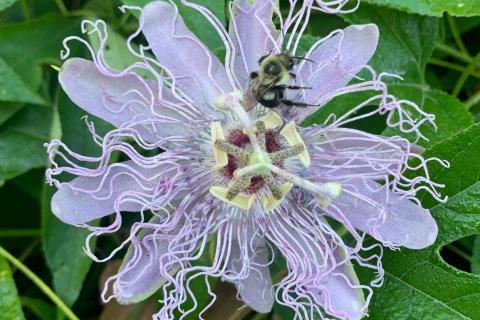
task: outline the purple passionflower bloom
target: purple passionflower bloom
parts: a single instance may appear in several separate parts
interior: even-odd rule
[[[96,53],[84,40],[74,37],[66,39],[64,57],[68,55],[67,41],[78,39],[90,48],[93,61],[75,58],[66,61],[59,72],[60,83],[70,99],[86,111],[118,127],[101,138],[90,124],[94,139],[103,151],[98,157],[81,156],[56,139],[47,146],[53,167],[47,171],[47,180],[58,188],[52,200],[52,212],[64,222],[93,230],[91,237],[120,230],[123,212],[138,213],[139,221],[133,224],[128,238],[106,258],[96,258],[86,244],[88,254],[97,261],[106,261],[122,248],[130,245],[120,271],[106,282],[114,287],[112,296],[102,295],[105,302],[114,297],[121,303],[135,303],[162,289],[162,307],[154,319],[173,319],[174,309],[186,314],[193,310],[182,310],[181,305],[190,297],[196,300],[189,284],[196,278],[219,277],[236,285],[239,298],[257,312],[270,312],[274,301],[293,309],[297,318],[332,317],[357,320],[366,314],[373,287],[382,283],[381,245],[365,247],[363,241],[366,233],[389,247],[423,248],[433,244],[438,229],[428,210],[422,208],[415,197],[417,190],[422,189],[441,199],[435,188],[440,186],[429,180],[427,162],[435,159],[424,159],[418,147],[402,137],[383,137],[344,127],[348,123],[376,113],[387,114],[387,125],[420,135],[419,125],[434,120],[409,101],[398,100],[389,94],[381,78],[367,64],[377,46],[378,30],[375,25],[356,25],[334,32],[314,45],[305,56],[314,62],[305,61],[295,66],[296,83],[312,88],[289,93],[290,98],[319,106],[306,108],[284,107],[269,111],[258,104],[250,113],[242,108],[242,98],[250,83],[250,72],[257,70],[259,57],[281,52],[283,47],[294,55],[312,9],[323,9],[319,1],[292,2],[287,17],[282,20],[275,1],[236,0],[230,3],[230,24],[228,32],[211,13],[201,6],[183,1],[205,16],[217,30],[227,49],[224,65],[186,27],[173,2],[154,1],[141,10],[140,27],[128,40],[128,45],[138,62],[121,71],[109,67],[102,55],[107,35],[103,21],[83,23],[82,30],[100,36],[100,48]],[[378,93],[340,117],[331,116],[324,125],[302,128],[298,125],[311,113],[337,95],[366,90]],[[269,267],[279,253],[284,256],[289,273],[278,283],[273,285]],[[361,285],[352,267],[352,261],[378,272],[378,277],[369,284]],[[115,213],[113,225],[95,228],[87,223]],[[423,169],[424,176],[405,177],[410,158],[417,158],[415,169]],[[350,240],[346,243],[329,222],[331,218],[341,223]],[[132,40],[142,31],[149,45],[134,48]],[[199,257],[210,251],[213,257],[210,266],[198,263]],[[362,68],[371,78],[348,84]],[[121,153],[128,161],[110,163],[112,153]],[[66,173],[76,176],[71,182],[60,182],[57,177]],[[280,19],[281,32],[277,31],[271,21],[274,15]],[[378,102],[378,107],[366,113],[358,110]],[[416,121],[404,107],[413,110],[422,118]],[[209,240],[215,240],[213,247],[206,247]],[[210,289],[211,303],[216,299]]]

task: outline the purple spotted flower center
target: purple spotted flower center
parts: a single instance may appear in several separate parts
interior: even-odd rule
[[[240,148],[247,150],[252,148],[249,138],[245,133],[243,133],[241,128],[234,128],[228,132],[226,141],[231,144]],[[278,130],[270,129],[265,131],[265,148],[268,154],[280,151],[286,148],[280,141],[279,132]],[[225,179],[232,180],[234,171],[247,165],[245,160],[235,156],[236,155],[228,154],[228,164],[220,171]],[[243,192],[247,194],[254,194],[260,191],[265,185],[264,179],[261,176],[257,175],[251,178],[250,186],[246,188]],[[283,167],[283,161],[275,161],[273,164],[281,168]]]

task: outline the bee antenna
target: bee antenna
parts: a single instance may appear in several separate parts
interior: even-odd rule
[[[310,62],[315,63],[315,61],[308,58],[297,56],[290,56],[290,58],[301,60],[305,60]]]

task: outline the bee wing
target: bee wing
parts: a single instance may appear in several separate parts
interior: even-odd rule
[[[243,105],[246,111],[248,112],[249,111],[257,105],[259,101],[275,84],[275,81],[268,85],[262,85],[258,79],[259,78],[255,78],[250,85],[245,94],[243,100]]]

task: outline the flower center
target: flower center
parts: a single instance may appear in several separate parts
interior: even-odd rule
[[[223,176],[230,180],[227,188],[221,187],[213,187],[210,191],[213,195],[230,204],[247,209],[252,205],[258,192],[266,186],[270,192],[270,196],[263,197],[262,202],[267,209],[271,210],[278,206],[294,184],[287,182],[280,184],[277,175],[272,172],[272,167],[282,167],[284,160],[306,152],[303,142],[288,138],[289,132],[285,133],[285,128],[278,132],[277,127],[282,123],[274,112],[254,123],[250,133],[255,135],[259,148],[253,148],[250,139],[246,133],[240,129],[231,130],[226,140],[219,123],[213,123],[212,128],[212,143],[216,157],[216,162],[214,169],[220,169]],[[284,147],[279,141],[279,134],[283,135],[292,146]]]

